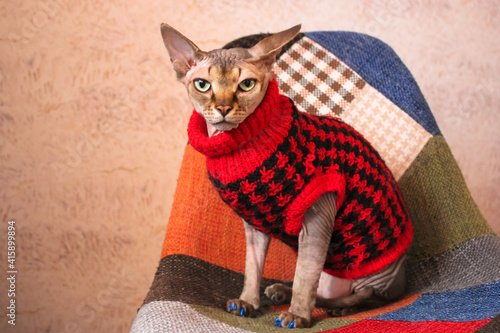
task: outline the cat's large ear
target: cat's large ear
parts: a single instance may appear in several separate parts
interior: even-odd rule
[[[165,46],[169,54],[173,67],[177,74],[177,78],[182,82],[188,70],[204,57],[205,53],[198,48],[195,44],[176,30],[167,24],[163,23],[161,26],[161,32]]]
[[[282,47],[294,38],[300,32],[301,26],[300,24],[289,29],[272,35],[262,40],[254,46],[248,50],[253,57],[247,60],[247,61],[252,63],[261,64],[267,67],[268,70],[270,70],[274,62]]]

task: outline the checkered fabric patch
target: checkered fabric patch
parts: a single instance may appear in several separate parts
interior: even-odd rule
[[[361,91],[366,84],[364,80],[339,59],[320,45],[304,36],[282,55],[277,61],[273,70],[280,87],[281,93],[293,99],[299,110],[312,114],[340,116]]]

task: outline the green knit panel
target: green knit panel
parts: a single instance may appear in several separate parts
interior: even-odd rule
[[[420,262],[452,248],[468,240],[481,235],[494,234],[476,205],[467,187],[462,174],[443,136],[438,135],[431,138],[407,171],[399,181],[399,185],[413,223],[414,233],[414,240],[410,252],[410,262]]]
[[[264,310],[263,315],[256,318],[242,318],[229,313],[221,309],[211,307],[191,304],[191,307],[202,314],[223,323],[253,332],[274,332],[278,333],[282,332],[286,332],[286,330],[280,327],[276,327],[272,324],[277,316],[279,316],[280,312]],[[328,318],[317,321],[313,319],[313,328],[308,328],[300,329],[300,333],[319,332],[334,329],[346,326],[359,321],[358,319]]]

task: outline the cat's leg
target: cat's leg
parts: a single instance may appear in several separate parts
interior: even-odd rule
[[[305,213],[299,238],[299,244],[296,270],[293,283],[291,305],[288,312],[284,312],[274,320],[276,325],[281,327],[296,328],[309,327],[311,324],[311,314],[315,304],[318,286],[320,277],[326,258],[333,229],[336,212],[336,195],[333,193],[326,193],[319,198]]]
[[[246,253],[245,274],[243,290],[239,298],[230,300],[226,303],[227,311],[239,316],[252,316],[256,309],[260,308],[260,285],[266,257],[269,246],[270,240],[269,236],[255,229],[247,223],[243,221],[246,239]]]
[[[407,254],[405,253],[392,263],[384,268],[379,272],[370,275],[366,277],[355,279],[353,282],[353,292],[360,291],[365,288],[374,288],[374,296],[389,301],[393,301],[403,296],[406,288],[406,264]]]
[[[403,296],[406,284],[406,273],[405,266],[406,254],[402,256],[379,272],[351,281],[334,277],[323,272],[318,291],[318,296],[316,302],[316,307],[328,308],[328,313],[332,316],[345,316],[383,306]],[[342,285],[349,286],[348,288],[342,288]],[[338,294],[343,289],[343,295]],[[345,280],[343,284],[341,280]]]

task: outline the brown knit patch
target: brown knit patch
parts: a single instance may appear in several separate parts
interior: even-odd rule
[[[231,298],[237,298],[240,294],[243,287],[244,275],[240,273],[206,262],[198,258],[182,255],[170,255],[165,257],[161,260],[151,287],[149,292],[143,304],[146,304],[152,301],[177,301],[189,304],[193,304],[209,306],[221,309],[224,309],[227,301]],[[291,284],[286,282],[263,278],[261,285],[261,298],[265,301],[264,290],[267,286],[277,282]]]
[[[274,72],[282,93],[292,98],[300,110],[312,114],[340,116],[361,91],[366,84],[362,78],[331,53],[307,37],[303,37],[286,52],[279,57],[274,68]]]

